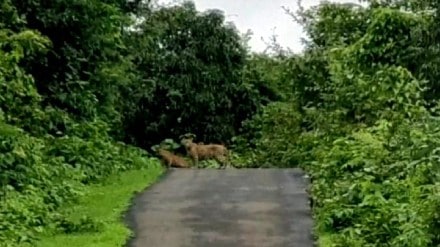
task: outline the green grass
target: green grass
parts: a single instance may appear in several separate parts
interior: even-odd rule
[[[160,166],[151,166],[150,168],[125,172],[106,180],[104,184],[90,186],[87,191],[86,195],[81,198],[79,203],[68,207],[66,211],[71,212],[67,218],[77,220],[85,216],[90,216],[94,221],[103,222],[102,230],[92,233],[59,234],[50,236],[43,236],[41,240],[37,243],[37,247],[59,247],[63,246],[72,247],[117,247],[124,246],[131,233],[123,221],[122,215],[128,208],[134,193],[142,190],[153,183],[162,174],[163,170]]]
[[[332,239],[330,234],[326,233],[323,233],[319,235],[318,244],[319,247],[327,247],[332,246]]]

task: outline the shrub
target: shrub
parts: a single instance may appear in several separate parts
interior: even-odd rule
[[[309,33],[312,39],[309,52],[304,54],[303,60],[310,63],[310,54],[324,54],[322,58],[329,66],[322,66],[322,60],[316,59],[318,73],[305,73],[308,77],[305,83],[309,85],[316,79],[313,92],[317,100],[311,99],[308,91],[300,86],[304,77],[292,75],[297,71],[290,72],[297,97],[296,104],[286,103],[274,103],[264,108],[263,113],[248,123],[254,134],[252,143],[258,148],[252,155],[258,160],[268,161],[263,166],[299,165],[306,170],[312,181],[310,190],[317,235],[322,239],[328,239],[325,246],[407,246],[430,247],[439,245],[439,208],[440,170],[438,148],[440,140],[440,128],[437,109],[427,109],[424,99],[425,83],[414,70],[414,64],[403,53],[418,49],[417,33],[426,28],[427,21],[425,14],[406,12],[378,5],[359,10],[368,25],[359,25],[357,17],[351,18],[346,5],[325,4],[315,9],[315,14],[303,13]],[[352,30],[354,34],[344,41],[335,40],[335,33],[349,34],[346,30]],[[322,23],[330,20],[329,16],[338,16],[338,20],[333,23]],[[330,37],[329,43],[323,43],[323,37]],[[296,57],[298,64],[302,64],[301,57]],[[353,25],[345,25],[353,19]],[[246,143],[239,139],[236,143]],[[300,72],[308,70],[301,67]]]

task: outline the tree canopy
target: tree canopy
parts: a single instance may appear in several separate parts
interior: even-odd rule
[[[150,147],[167,138],[177,139],[181,134],[194,133],[201,141],[226,143],[240,131],[241,122],[250,117],[268,102],[269,92],[265,94],[261,76],[251,77],[246,66],[249,55],[241,35],[233,25],[225,23],[224,14],[217,10],[199,12],[191,2],[172,7],[155,7],[148,1],[102,0],[49,1],[35,0],[14,1],[6,0],[0,4],[0,180],[0,192],[0,241],[8,246],[16,246],[25,242],[34,242],[41,231],[78,231],[77,223],[70,221],[57,209],[77,199],[85,185],[98,182],[118,172],[147,166],[155,162],[149,153]]]
[[[34,243],[42,232],[80,232],[82,223],[69,220],[60,209],[68,203],[75,203],[86,187],[120,172],[148,166],[156,162],[149,148],[165,139],[178,140],[181,135],[193,133],[198,141],[224,143],[231,149],[234,164],[238,167],[302,167],[311,177],[310,193],[317,234],[321,246],[353,246],[434,247],[440,244],[439,192],[440,170],[438,147],[440,143],[438,117],[440,70],[439,47],[440,2],[432,0],[368,0],[365,6],[324,2],[312,8],[286,12],[303,27],[307,36],[304,51],[296,55],[274,42],[267,53],[254,54],[246,43],[249,36],[241,34],[220,10],[198,11],[192,1],[165,7],[151,1],[101,0],[23,0],[19,1],[5,0],[0,3],[0,184],[0,242],[7,246]],[[86,219],[86,228],[99,223]]]

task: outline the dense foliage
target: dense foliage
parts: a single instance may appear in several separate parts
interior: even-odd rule
[[[148,1],[104,0],[24,0],[20,1],[4,0],[0,5],[0,243],[7,247],[34,241],[39,233],[49,231],[79,232],[97,228],[91,218],[71,223],[58,209],[64,205],[75,202],[86,186],[123,171],[149,166],[153,161],[145,150],[165,139],[176,141],[181,134],[195,133],[198,141],[233,143],[235,165],[254,167],[303,167],[311,177],[311,193],[317,233],[322,246],[385,246],[432,247],[440,245],[440,156],[438,148],[440,141],[439,111],[440,53],[440,6],[436,0],[372,0],[366,5],[323,3],[310,9],[288,14],[303,26],[308,36],[304,53],[293,54],[272,43],[273,53],[251,55],[245,41],[232,24],[226,24],[224,14],[216,9],[200,13],[191,2],[169,7],[155,6]]]
[[[283,59],[286,69],[281,80],[289,84],[293,95],[291,99],[269,104],[262,112],[246,123],[246,129],[255,132],[250,142],[243,141],[246,137],[235,138],[237,145],[242,147],[244,142],[257,149],[248,153],[248,162],[265,166],[301,166],[309,173],[312,183],[310,188],[317,233],[321,246],[406,246],[431,247],[440,245],[439,211],[440,207],[440,169],[438,149],[440,138],[440,129],[437,106],[440,98],[438,94],[438,43],[439,6],[437,1],[403,1],[372,1],[364,7],[351,4],[324,3],[307,10],[302,9],[296,13],[290,13],[307,31],[308,37],[304,54],[291,55]],[[273,73],[268,68],[265,73]]]
[[[68,203],[75,203],[87,184],[95,183],[120,172],[148,166],[155,161],[144,150],[166,138],[175,138],[188,132],[195,133],[200,140],[228,142],[231,137],[240,132],[241,122],[250,117],[269,101],[275,99],[274,91],[264,85],[265,78],[247,66],[248,52],[240,35],[232,25],[225,23],[223,14],[218,11],[198,12],[191,2],[173,7],[155,7],[147,1],[103,0],[59,0],[55,1],[29,0],[17,1],[5,0],[0,3],[0,238],[0,246],[14,246],[25,243],[32,243],[40,232],[77,232],[95,229],[93,219],[71,223],[59,209]]]
[[[142,14],[146,21],[136,26],[139,32],[130,33],[127,39],[135,65],[140,73],[140,84],[133,84],[133,88],[126,88],[131,95],[132,101],[126,112],[128,113],[126,127],[127,138],[140,146],[147,146],[163,140],[163,135],[176,139],[181,135],[187,133],[196,133],[199,139],[204,142],[221,141],[227,141],[238,132],[242,121],[250,116],[260,108],[264,95],[260,96],[259,92],[262,91],[250,76],[242,79],[244,75],[247,55],[239,34],[233,25],[224,25],[224,17],[222,13],[216,10],[211,10],[204,13],[198,13],[192,3],[185,4],[167,8],[162,7],[151,13]],[[141,84],[142,90],[138,88]]]

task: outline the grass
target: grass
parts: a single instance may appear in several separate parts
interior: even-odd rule
[[[321,233],[323,234],[319,234],[318,242],[318,246],[323,247],[327,247],[332,246],[332,241],[333,243],[331,236],[331,234],[325,233]]]
[[[37,244],[38,247],[58,247],[62,246],[75,247],[117,247],[124,246],[131,233],[123,221],[122,216],[129,206],[134,193],[142,190],[156,181],[157,178],[162,174],[163,170],[161,166],[152,166],[146,169],[128,171],[109,178],[103,184],[90,186],[85,196],[81,198],[79,203],[68,207],[65,211],[70,212],[68,219],[77,220],[87,215],[92,218],[94,222],[102,222],[102,230],[94,232],[86,232],[67,234],[60,234],[43,236]]]

